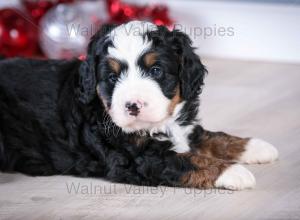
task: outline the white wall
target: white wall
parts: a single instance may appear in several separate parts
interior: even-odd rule
[[[171,0],[167,1],[155,0],[148,0],[149,3],[163,3],[168,5],[172,16],[189,34],[191,30],[196,32],[190,35],[194,42],[194,46],[198,47],[198,51],[201,55],[225,58],[231,58],[253,60],[261,60],[300,63],[300,6],[295,4],[271,4],[231,1],[211,1],[205,0],[201,1],[191,0]],[[0,5],[7,4],[12,4],[19,0],[1,0]],[[140,4],[140,0],[126,0],[126,2],[134,2]],[[210,31],[217,32],[209,36]]]
[[[1,0],[0,3],[0,8],[5,7],[14,6],[18,5],[19,1],[20,0]]]
[[[255,60],[261,60],[300,63],[300,6],[295,4],[270,4],[230,1],[220,1],[172,0],[163,2],[169,6],[172,17],[189,30],[196,27],[208,30],[222,27],[227,28],[232,27],[234,30],[234,36],[225,36],[215,35],[207,37],[191,35],[200,54],[208,56]],[[160,3],[163,1],[155,0],[149,0],[148,2]],[[130,2],[140,2],[137,0],[130,0]]]

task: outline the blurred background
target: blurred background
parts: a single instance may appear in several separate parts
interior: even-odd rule
[[[128,192],[122,184],[114,184],[97,178],[77,178],[69,176],[30,177],[19,174],[8,174],[0,173],[0,219],[162,219],[268,219],[272,220],[287,219],[300,219],[300,153],[299,149],[300,143],[300,86],[300,1],[284,0],[170,0],[163,1],[153,0],[144,1],[132,0],[97,0],[93,1],[57,0],[0,0],[0,57],[13,57],[20,56],[38,58],[70,59],[74,57],[84,59],[87,45],[91,36],[106,22],[122,23],[133,19],[148,20],[160,25],[165,25],[170,29],[176,28],[188,34],[207,68],[209,72],[205,80],[205,86],[201,95],[201,123],[207,130],[222,131],[239,136],[261,138],[275,145],[279,151],[280,159],[277,163],[261,166],[247,166],[256,175],[257,185],[255,189],[240,192],[207,190],[189,191],[183,188],[168,189],[164,194],[144,193],[149,188],[134,186],[142,193]],[[80,184],[81,189],[91,185],[106,189],[115,186],[116,193],[69,193],[65,183]]]
[[[158,24],[181,30],[190,35],[199,54],[208,57],[250,60],[300,63],[300,0],[238,0],[233,1],[178,0],[168,0],[164,1],[152,0],[145,1],[131,0],[82,0],[78,1],[72,0],[0,0],[0,55],[6,57],[23,56],[28,57],[61,58],[84,57],[87,44],[90,38],[99,28],[102,24],[107,22],[122,23],[133,19],[148,20]]]

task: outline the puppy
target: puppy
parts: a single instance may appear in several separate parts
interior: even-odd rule
[[[251,188],[256,184],[252,173],[237,163],[268,163],[277,159],[279,153],[272,145],[259,139],[235,137],[221,132],[211,132],[203,129],[199,122],[198,112],[199,106],[199,98],[206,70],[199,58],[194,52],[189,37],[185,34],[176,30],[170,31],[164,27],[141,21],[133,21],[119,26],[105,25],[92,39],[89,45],[87,59],[82,61],[12,59],[0,61],[0,170],[6,172],[20,172],[30,175],[73,175],[85,177],[102,177],[115,182],[152,186],[160,185],[205,188],[216,187],[236,190]]]

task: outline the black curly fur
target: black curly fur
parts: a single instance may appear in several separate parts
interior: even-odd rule
[[[31,175],[52,175],[56,174],[81,176],[104,177],[112,181],[144,185],[180,185],[180,177],[195,168],[187,157],[183,157],[174,152],[169,150],[173,145],[170,141],[159,141],[153,138],[148,134],[125,134],[110,120],[100,99],[96,94],[97,68],[108,45],[104,44],[104,36],[112,26],[106,26],[93,37],[89,47],[87,61],[71,60],[73,61],[53,60],[8,59],[0,61],[0,170],[8,172],[20,172]],[[198,98],[206,71],[199,59],[193,52],[189,38],[185,34],[175,31],[171,32],[161,26],[159,34],[149,33],[156,47],[166,47],[171,44],[173,52],[177,54],[179,58],[178,76],[180,81],[182,98],[186,101],[181,118],[177,120],[183,124],[194,121],[198,110]]]

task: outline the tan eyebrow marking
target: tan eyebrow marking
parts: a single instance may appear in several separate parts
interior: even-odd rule
[[[154,52],[149,52],[151,53],[147,53],[144,57],[144,60],[145,64],[147,67],[151,67],[157,60],[157,54]]]
[[[121,68],[121,66],[119,62],[114,59],[110,58],[108,60],[109,65],[116,74],[120,74]]]

